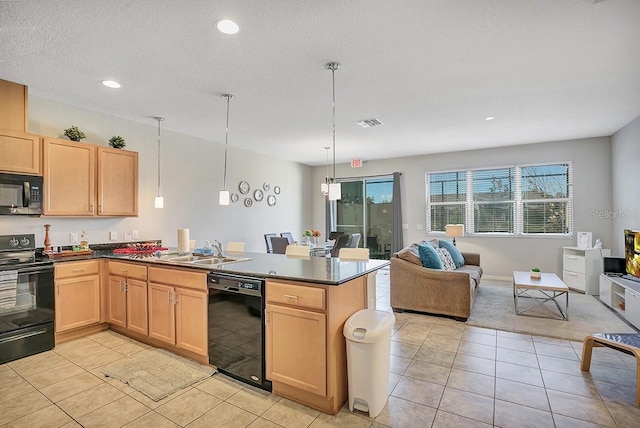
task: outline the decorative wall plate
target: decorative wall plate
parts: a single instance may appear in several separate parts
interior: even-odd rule
[[[274,195],[269,195],[267,199],[267,202],[269,206],[273,206],[277,203],[276,198]]]
[[[249,183],[245,181],[241,181],[239,184],[239,190],[242,194],[246,194],[249,192],[250,188],[250,187]]]
[[[261,189],[256,189],[254,192],[254,200],[258,202],[262,200],[264,195]]]
[[[245,206],[247,207],[251,207],[253,203],[252,199],[250,198],[245,198],[244,203]]]
[[[232,193],[231,196],[231,201],[235,203],[239,200],[239,195],[236,193]]]
[[[269,191],[270,189],[270,184],[267,182],[266,181],[263,185],[264,192],[265,191]]]
[[[274,186],[274,189],[273,190],[275,194],[280,194],[280,187],[278,186]]]

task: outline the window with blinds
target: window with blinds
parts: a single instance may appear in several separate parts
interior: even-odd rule
[[[572,213],[572,169],[570,163],[506,167],[431,173],[426,173],[427,203],[427,232],[444,232],[446,224],[465,224],[465,234],[536,235],[571,235],[573,222]]]

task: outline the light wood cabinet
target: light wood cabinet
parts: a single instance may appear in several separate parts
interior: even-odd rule
[[[146,266],[132,263],[109,261],[108,266],[109,272],[108,289],[107,322],[144,335],[148,333],[147,283]]]
[[[366,277],[361,277],[337,286],[328,286],[290,281],[266,280],[266,312],[265,353],[267,378],[271,380],[274,393],[330,414],[336,414],[347,399],[346,344],[342,331],[344,323],[353,313],[366,307]]]
[[[0,79],[0,129],[11,130],[21,132],[28,132],[28,87],[20,84]]]
[[[138,216],[138,154],[134,152],[97,146],[89,144],[45,137],[43,141],[43,168],[45,185],[44,214],[50,216]]]
[[[65,262],[55,264],[55,331],[58,333],[99,323],[101,319],[100,314],[100,290],[99,261],[94,259],[89,261]]]
[[[186,270],[149,267],[149,293],[148,297],[149,315],[149,337],[205,357],[208,355],[208,303],[206,273]]]
[[[31,175],[41,175],[41,152],[42,142],[39,136],[7,130],[0,130],[0,172],[13,173]]]

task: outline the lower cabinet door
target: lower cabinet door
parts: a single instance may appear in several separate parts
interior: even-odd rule
[[[124,289],[125,285],[125,278],[116,276],[109,276],[108,290],[107,321],[111,324],[117,325],[126,328],[127,325],[126,320],[126,294]]]
[[[147,300],[147,282],[133,279],[127,279],[127,328],[132,331],[146,335],[148,334],[148,323]]]
[[[100,283],[98,275],[55,280],[56,291],[55,298],[55,328],[56,332],[61,332],[93,324],[100,322]]]
[[[267,304],[266,357],[267,378],[325,397],[327,392],[326,335],[326,314],[275,305]]]
[[[184,289],[180,288],[176,288],[176,301],[175,305],[176,311],[176,345],[181,348],[204,356],[208,356],[208,338],[207,334],[208,328],[208,298],[207,293]]]
[[[173,301],[174,297],[174,289],[173,287],[152,283],[148,283],[148,329],[149,327],[148,336],[150,337],[175,346],[175,310]]]

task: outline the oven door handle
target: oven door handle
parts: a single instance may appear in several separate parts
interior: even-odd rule
[[[0,339],[0,344],[3,344],[23,339],[41,334],[42,334],[46,333],[47,329],[39,329],[39,330],[27,332],[28,333],[21,333]]]

